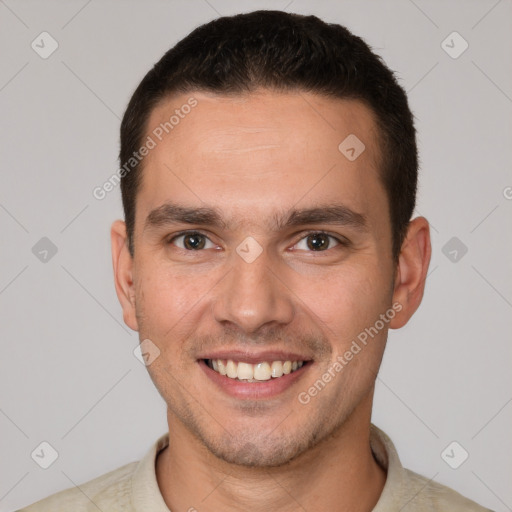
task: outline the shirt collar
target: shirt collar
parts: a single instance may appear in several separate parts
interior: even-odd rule
[[[158,453],[167,447],[169,443],[169,436],[166,432],[153,444],[151,448],[139,462],[132,476],[132,504],[135,511],[170,512],[162,496],[156,477],[156,460]],[[395,447],[390,438],[375,425],[371,424],[370,429],[370,444],[372,452],[377,462],[387,473],[385,485],[373,512],[384,512],[399,504],[404,475],[404,470],[400,461]]]
[[[156,475],[156,460],[158,453],[167,447],[169,443],[169,435],[168,432],[159,437],[158,439],[138,464],[132,476],[132,504],[135,511],[138,512],[148,511],[155,512],[170,512],[164,500],[159,487]]]
[[[391,510],[397,510],[401,502],[400,500],[404,479],[404,470],[395,447],[391,440],[384,432],[371,423],[370,432],[370,444],[373,455],[378,463],[387,473],[386,481],[382,492],[377,503],[372,512],[383,512]]]

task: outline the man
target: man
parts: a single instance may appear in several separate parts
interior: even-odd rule
[[[421,303],[431,251],[428,222],[421,217],[410,220],[414,209],[418,162],[413,120],[405,95],[392,73],[363,41],[338,25],[329,25],[316,18],[271,10],[218,19],[198,28],[164,55],[138,86],[128,106],[121,125],[120,171],[125,221],[115,221],[111,231],[115,284],[127,326],[138,331],[149,374],[168,407],[168,433],[160,438],[143,459],[30,506],[25,511],[89,510],[118,511],[391,511],[480,511],[485,509],[448,488],[402,468],[392,441],[371,422],[373,392],[389,329],[404,326]]]

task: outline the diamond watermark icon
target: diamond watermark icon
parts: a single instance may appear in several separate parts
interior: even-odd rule
[[[34,51],[43,59],[47,59],[58,49],[59,45],[57,41],[47,32],[43,31],[32,41],[31,46]]]
[[[43,441],[33,450],[31,454],[31,458],[43,469],[48,469],[57,459],[59,455],[56,449],[47,441]]]
[[[48,237],[42,237],[32,248],[32,252],[42,263],[46,263],[52,259],[58,251],[57,247]]]
[[[453,237],[441,248],[442,252],[448,259],[454,263],[458,263],[465,255],[468,251],[468,247],[457,237]]]
[[[237,246],[236,251],[240,256],[247,263],[251,263],[255,261],[263,251],[262,247],[252,236],[247,237]]]
[[[156,344],[149,339],[145,339],[134,349],[133,353],[136,358],[143,364],[147,366],[151,365],[160,355],[160,350]]]
[[[354,134],[350,134],[339,144],[338,149],[349,161],[355,161],[365,150],[365,146],[363,142]]]
[[[441,453],[441,458],[453,469],[457,469],[469,458],[469,454],[461,444],[456,441],[452,441]]]
[[[457,59],[466,51],[469,46],[468,42],[462,37],[462,35],[455,31],[453,31],[443,40],[441,44],[441,48],[453,59]]]

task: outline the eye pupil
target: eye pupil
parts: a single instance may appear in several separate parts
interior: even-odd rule
[[[184,236],[184,246],[188,249],[201,249],[205,246],[205,241],[203,235],[199,234],[189,234]]]
[[[309,235],[308,238],[308,243],[307,241],[308,248],[316,250],[318,249],[322,249],[328,246],[329,242],[328,237],[329,236],[321,233],[317,234]]]

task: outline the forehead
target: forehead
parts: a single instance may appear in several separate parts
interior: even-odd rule
[[[373,113],[360,101],[333,99],[304,92],[281,93],[263,90],[255,93],[236,96],[222,96],[198,91],[171,97],[156,107],[149,117],[146,136],[153,139],[155,146],[144,159],[142,180],[137,201],[137,217],[148,215],[152,209],[170,200],[183,204],[201,206],[208,205],[224,212],[225,217],[255,223],[260,219],[262,227],[270,217],[300,203],[300,207],[315,206],[319,203],[342,203],[354,211],[368,210],[370,206],[387,210],[385,192],[380,182],[378,168],[380,156]]]
[[[158,104],[151,113],[147,125],[147,132],[156,136],[159,142],[173,144],[200,145],[207,151],[209,143],[218,151],[235,154],[260,149],[278,148],[284,137],[288,145],[299,151],[301,147],[305,150],[323,140],[325,148],[334,141],[334,150],[337,150],[337,142],[342,135],[359,134],[371,147],[377,134],[375,119],[372,111],[361,101],[350,99],[336,99],[303,91],[289,92],[278,92],[261,89],[251,93],[229,96],[203,92],[193,92],[170,97]],[[268,142],[270,146],[258,147],[258,141]],[[366,155],[372,154],[376,148],[370,147]]]

